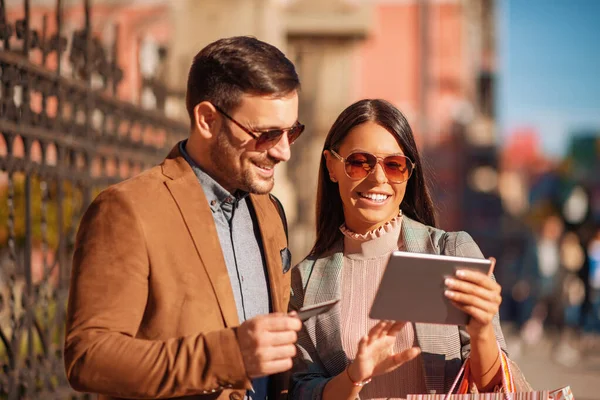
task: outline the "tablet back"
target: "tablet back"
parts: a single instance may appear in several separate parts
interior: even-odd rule
[[[439,324],[466,325],[468,321],[468,315],[454,306],[444,295],[445,286],[444,281],[446,277],[453,277],[457,269],[475,269],[487,274],[490,268],[491,262],[486,259],[481,259],[412,253],[397,251],[392,254],[384,272],[369,315],[374,319],[404,321]]]

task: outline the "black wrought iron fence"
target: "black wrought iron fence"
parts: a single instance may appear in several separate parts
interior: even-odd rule
[[[8,22],[4,0],[0,2],[0,399],[52,399],[87,398],[71,392],[65,379],[62,357],[62,347],[72,248],[79,218],[94,195],[105,186],[135,174],[156,163],[187,130],[186,125],[166,117],[161,110],[146,110],[116,98],[117,88],[124,74],[118,65],[116,41],[107,52],[98,39],[91,36],[90,0],[84,0],[85,24],[68,39],[62,30],[61,1],[57,0],[56,11],[45,17],[40,30],[31,26],[30,0],[23,1],[24,18]],[[55,33],[48,33],[49,18],[55,18]]]

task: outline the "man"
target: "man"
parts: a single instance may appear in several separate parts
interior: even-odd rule
[[[302,327],[299,318],[286,314],[289,297],[289,258],[283,220],[276,200],[268,195],[274,184],[274,167],[290,158],[290,145],[305,129],[298,121],[298,78],[292,63],[275,47],[250,37],[234,37],[213,42],[197,54],[189,72],[186,103],[191,122],[190,138],[176,145],[162,164],[102,192],[89,207],[80,223],[74,255],[65,344],[65,367],[71,385],[77,390],[100,394],[99,399],[131,398],[242,399],[272,399],[285,392],[283,376],[269,376],[289,370],[295,351],[296,332]]]

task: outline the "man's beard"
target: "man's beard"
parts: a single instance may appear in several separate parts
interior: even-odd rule
[[[266,194],[270,192],[274,185],[274,177],[266,179],[260,177],[250,168],[245,169],[241,166],[242,170],[236,170],[228,160],[239,159],[240,154],[230,142],[231,132],[229,128],[224,126],[221,132],[218,133],[215,144],[210,148],[210,157],[215,168],[229,186],[249,193],[258,194]],[[252,160],[259,165],[270,165],[275,166],[278,162],[273,160],[266,153],[264,158],[259,160]]]

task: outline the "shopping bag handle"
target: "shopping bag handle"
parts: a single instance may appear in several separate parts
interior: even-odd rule
[[[515,393],[515,387],[512,371],[506,355],[502,350],[500,344],[497,342],[498,349],[500,357],[502,372],[502,392],[505,400],[510,400],[508,394],[509,393]],[[470,370],[470,355],[464,362],[447,394],[445,394],[442,400],[446,400],[450,397],[460,381],[460,385],[458,387],[458,394],[467,394],[469,387],[468,375]]]

